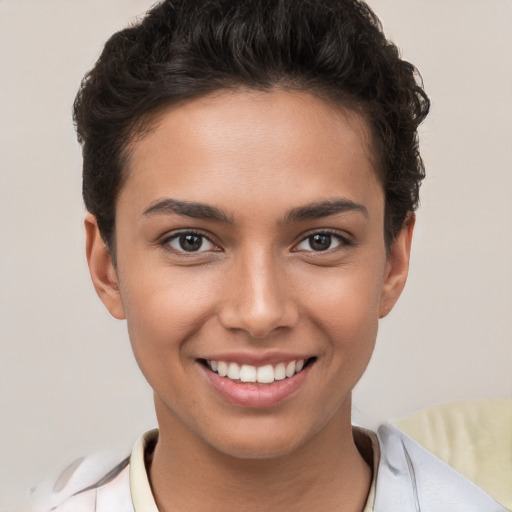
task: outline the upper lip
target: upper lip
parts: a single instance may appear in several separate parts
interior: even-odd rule
[[[313,355],[306,353],[290,353],[286,352],[258,353],[236,352],[227,352],[225,353],[210,354],[200,358],[198,358],[203,360],[233,362],[242,365],[244,364],[258,367],[270,364],[271,365],[275,365],[281,363],[288,363],[292,361],[305,360],[310,359]]]

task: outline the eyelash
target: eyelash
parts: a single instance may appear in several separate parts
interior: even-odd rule
[[[320,229],[310,233],[303,237],[298,244],[294,247],[294,252],[297,252],[301,250],[298,247],[309,240],[313,237],[319,235],[325,235],[331,237],[331,240],[334,239],[338,241],[338,243],[334,248],[330,247],[324,250],[320,250],[316,251],[312,249],[303,252],[322,254],[330,253],[336,250],[339,250],[353,245],[352,241],[338,232],[333,230],[327,229]]]
[[[217,252],[221,250],[218,247],[208,236],[201,232],[192,230],[182,230],[184,231],[175,232],[169,236],[166,236],[160,243],[165,249],[175,253],[185,255],[202,254],[208,252]],[[323,254],[328,253],[353,245],[351,241],[346,237],[335,231],[327,229],[317,230],[308,234],[301,239],[299,243],[294,246],[291,252],[306,252]],[[311,239],[318,235],[322,235],[330,237],[331,243],[334,238],[338,243],[334,248],[330,247],[324,250],[319,250],[315,251],[314,249],[309,250],[299,249],[300,245],[310,240],[310,248],[311,246]],[[171,242],[176,241],[179,243],[181,237],[197,237],[201,243],[197,250],[188,251],[182,248],[172,247]],[[206,240],[214,248],[200,251]]]
[[[210,238],[204,234],[204,233],[192,230],[182,230],[184,231],[175,232],[169,236],[166,236],[159,244],[170,251],[174,252],[178,254],[201,254],[212,251],[217,252],[219,250],[216,244],[210,240]],[[175,241],[179,241],[181,237],[191,237],[189,236],[200,238],[201,244],[198,249],[201,249],[205,241],[206,241],[215,248],[204,251],[195,250],[191,251],[188,251],[182,248],[180,249],[171,246],[171,242]]]

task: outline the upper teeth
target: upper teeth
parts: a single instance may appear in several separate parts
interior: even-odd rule
[[[306,360],[302,360],[292,361],[288,363],[280,363],[275,366],[269,364],[258,367],[244,364],[239,366],[236,362],[231,362],[208,360],[207,362],[210,368],[221,376],[234,380],[239,380],[243,382],[255,382],[267,384],[274,382],[276,380],[281,380],[288,378],[301,371]]]

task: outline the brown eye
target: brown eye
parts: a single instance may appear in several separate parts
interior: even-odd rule
[[[297,247],[297,250],[311,252],[311,251],[320,252],[331,250],[348,243],[339,235],[324,232],[320,232],[311,235],[302,240]]]
[[[196,235],[190,234],[188,235],[181,235],[178,239],[180,248],[188,252],[193,252],[198,251],[201,247],[203,243],[203,238]]]
[[[331,235],[327,234],[316,234],[309,237],[308,238],[310,246],[313,250],[318,251],[323,251],[329,249],[332,243],[332,239]]]
[[[182,232],[174,235],[167,240],[166,244],[170,246],[174,251],[184,253],[203,252],[215,250],[217,249],[215,245],[204,236],[198,233],[188,232]]]

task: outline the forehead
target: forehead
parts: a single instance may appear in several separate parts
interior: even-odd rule
[[[278,90],[267,92],[248,90],[228,91],[224,90],[168,107],[157,115],[148,134],[130,145],[127,172],[128,177],[119,197],[120,202],[126,195],[142,211],[149,202],[168,196],[178,199],[227,204],[230,198],[245,196],[248,202],[256,200],[257,190],[265,194],[267,202],[280,203],[285,207],[293,207],[293,202],[307,201],[341,195],[359,201],[372,195],[382,196],[382,189],[372,164],[373,158],[368,125],[362,116],[307,93]]]

